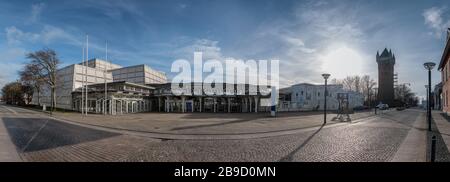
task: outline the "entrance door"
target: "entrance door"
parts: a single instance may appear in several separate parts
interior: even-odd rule
[[[193,112],[193,102],[191,101],[187,101],[186,104],[186,112]]]

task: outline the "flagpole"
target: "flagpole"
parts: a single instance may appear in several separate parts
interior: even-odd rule
[[[81,96],[81,102],[80,109],[83,116],[84,114],[84,79],[85,78],[81,77],[82,78],[81,83],[82,81]],[[82,49],[82,65],[81,63],[82,67],[82,75],[84,75],[84,69],[85,53],[85,48],[83,44]]]
[[[88,114],[88,69],[87,69],[89,62],[88,63],[89,59],[88,52],[89,46],[88,35],[86,35],[86,68],[85,66],[86,72],[86,89],[85,98],[86,96],[85,101],[85,109],[86,107],[85,111],[86,117]]]
[[[108,49],[107,45],[108,45],[106,40],[105,56],[106,57],[105,60],[106,64],[105,65],[104,75],[105,87],[105,93],[104,97],[105,98],[104,100],[106,104],[107,94],[107,82],[106,78],[107,79],[106,77],[108,60],[108,55],[107,53]],[[106,112],[103,113],[106,114]],[[112,115],[112,110],[111,113]]]

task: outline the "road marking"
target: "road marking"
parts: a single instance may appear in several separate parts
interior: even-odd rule
[[[49,120],[47,119],[46,121],[39,129],[32,137],[27,143],[23,149],[22,148],[22,153],[25,151],[30,144],[38,135],[41,131],[47,124]]]
[[[5,106],[1,106],[14,114],[19,114],[17,112]]]

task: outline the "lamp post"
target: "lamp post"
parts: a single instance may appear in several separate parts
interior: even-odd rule
[[[325,84],[324,88],[325,86],[324,99],[324,123],[322,124],[326,124],[326,120],[327,108],[327,94],[328,96],[327,91],[327,80],[330,76],[330,74],[325,73],[321,75],[323,76],[321,77],[323,77],[325,81]]]
[[[373,88],[375,93],[374,92],[375,97],[374,101],[375,100],[374,106],[375,116],[377,113],[377,109],[378,103],[377,105],[378,97],[378,89],[379,88],[375,87]]]
[[[425,85],[426,91],[426,96],[427,102],[428,102],[428,89],[428,85]],[[426,109],[429,107],[427,107],[428,105],[429,104],[427,103],[426,107],[425,105]],[[427,111],[427,117],[428,117],[428,109]],[[428,119],[428,118],[427,118],[427,119]]]
[[[431,70],[434,68],[435,64],[436,63],[430,62],[426,62],[425,64],[424,62],[424,66],[428,71],[428,84],[427,101],[427,111],[428,127],[428,131],[431,131],[431,109],[430,105],[431,93]]]

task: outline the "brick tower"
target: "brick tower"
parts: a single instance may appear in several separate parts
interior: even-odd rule
[[[387,104],[391,107],[393,106],[394,102],[394,75],[395,55],[389,49],[389,51],[385,48],[381,54],[380,56],[378,52],[377,51],[376,60],[378,64],[378,101],[384,103],[382,104]]]

